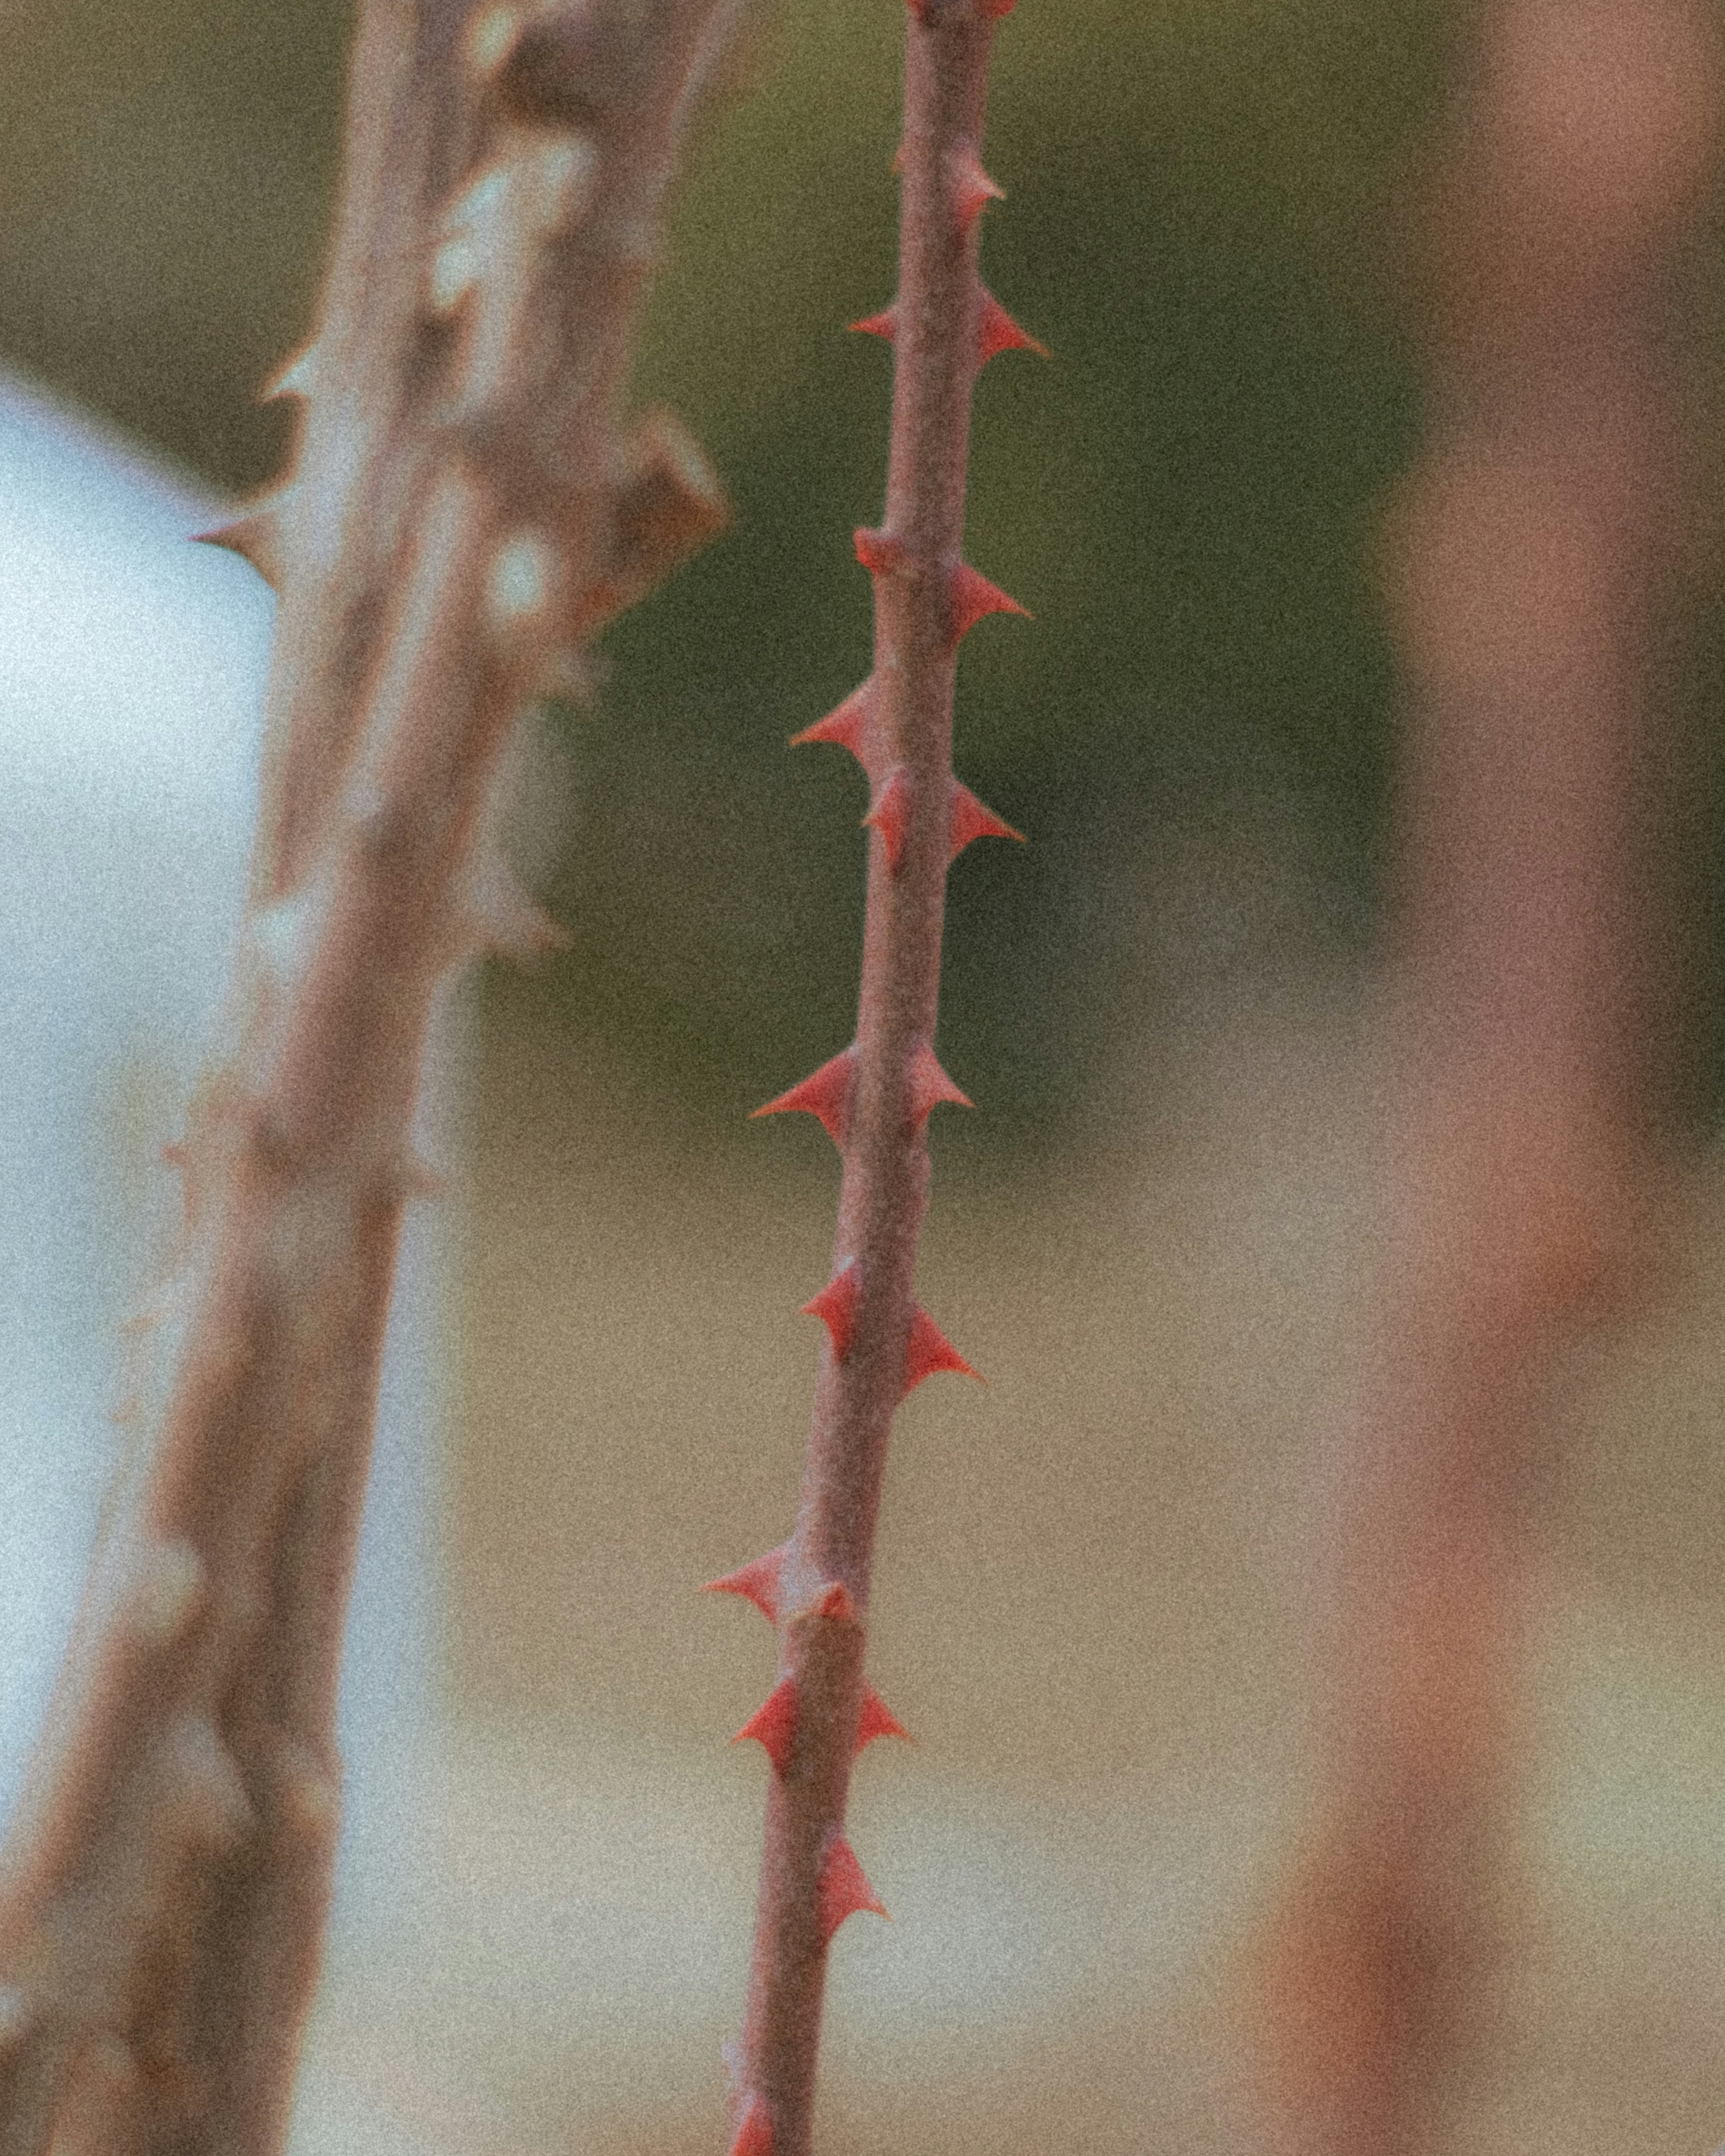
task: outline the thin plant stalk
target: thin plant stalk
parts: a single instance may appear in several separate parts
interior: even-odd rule
[[[907,20],[899,289],[891,309],[856,326],[893,341],[895,377],[885,522],[855,535],[856,556],[875,580],[874,670],[863,686],[798,740],[834,742],[855,753],[870,782],[867,890],[857,1033],[853,1045],[761,1113],[802,1109],[821,1118],[844,1162],[831,1280],[807,1307],[825,1324],[798,1513],[788,1544],[717,1585],[749,1595],[778,1625],[779,1653],[776,1688],[742,1733],[762,1741],[773,1763],[746,2025],[732,2056],[736,2156],[805,2156],[809,2148],[825,1965],[830,1939],[848,1914],[880,1906],[845,1835],[853,1758],[874,1736],[904,1733],[863,1677],[875,1525],[891,1423],[901,1399],[930,1373],[969,1368],[916,1301],[912,1277],[930,1173],[925,1125],[937,1103],[965,1101],[934,1055],[945,886],[949,862],[973,837],[1014,834],[952,777],[952,746],[955,660],[961,638],[987,612],[1022,610],[962,558],[968,429],[974,377],[995,352],[1030,343],[979,283],[980,212],[999,192],[980,164],[988,58],[999,7],[978,0],[923,0]]]
[[[1698,0],[1492,0],[1481,9],[1473,77],[1430,207],[1433,263],[1430,443],[1392,520],[1385,554],[1413,719],[1404,783],[1389,1172],[1390,1250],[1373,1379],[1337,1476],[1330,1566],[1330,1791],[1327,1823],[1281,1916],[1270,1958],[1267,2041],[1276,2147],[1331,2156],[1412,2156],[1439,2142],[1466,2054],[1484,2032],[1494,1948],[1492,1827],[1508,1748],[1527,1573],[1518,1517],[1543,1383],[1558,1349],[1619,1301],[1634,1273],[1649,1178],[1650,1071],[1640,987],[1655,956],[1645,844],[1659,725],[1659,661],[1683,466],[1667,362],[1666,277],[1708,166],[1719,106],[1717,37]]]
[[[366,0],[352,67],[341,205],[318,336],[278,386],[305,403],[301,443],[289,480],[214,538],[249,555],[281,592],[259,827],[221,1053],[198,1089],[177,1153],[187,1188],[182,1263],[161,1301],[157,1374],[108,1506],[69,1651],[0,1860],[0,2152],[38,2156],[49,2147],[263,2156],[280,2148],[324,1928],[340,1803],[333,1705],[401,1212],[428,1178],[409,1150],[424,1045],[438,996],[476,949],[533,944],[549,929],[488,848],[499,764],[522,705],[568,674],[587,636],[715,528],[721,513],[705,467],[668,420],[625,433],[621,391],[666,187],[689,111],[737,0],[507,7],[457,0]]]

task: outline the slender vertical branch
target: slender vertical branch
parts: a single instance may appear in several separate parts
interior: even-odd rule
[[[1647,1054],[1634,990],[1652,952],[1640,858],[1662,598],[1683,472],[1666,374],[1663,280],[1706,167],[1718,108],[1718,54],[1700,0],[1491,0],[1482,8],[1476,72],[1431,213],[1437,247],[1431,442],[1390,531],[1391,594],[1414,713],[1405,789],[1392,1253],[1375,1377],[1342,1480],[1333,1558],[1332,1791],[1327,1825],[1285,1912],[1272,1958],[1270,2038],[1282,2146],[1337,2156],[1412,2156],[1439,2136],[1443,2100],[1487,1971],[1490,1819],[1504,1754],[1522,1590],[1515,1513],[1530,1419],[1553,1350],[1625,1286],[1641,1196]]]
[[[734,2063],[737,2156],[807,2156],[826,1958],[830,1938],[848,1913],[879,1906],[844,1835],[854,1755],[875,1735],[902,1732],[862,1677],[874,1537],[891,1424],[901,1399],[934,1371],[968,1369],[914,1299],[912,1276],[929,1176],[926,1121],[939,1101],[965,1102],[934,1056],[945,884],[949,861],[975,836],[1013,834],[952,777],[951,737],[957,647],[970,626],[991,610],[1023,611],[963,560],[966,462],[973,377],[994,352],[1029,342],[981,285],[977,271],[980,212],[998,192],[979,162],[994,0],[921,0],[907,22],[899,292],[890,311],[857,326],[893,340],[896,368],[885,522],[855,535],[857,557],[875,578],[875,632],[872,675],[838,711],[798,738],[838,742],[855,753],[870,780],[869,868],[858,1023],[854,1045],[762,1113],[801,1108],[819,1116],[839,1147],[843,1166],[832,1280],[807,1307],[826,1324],[798,1514],[789,1544],[719,1585],[750,1595],[778,1625],[778,1684],[747,1731],[768,1748],[773,1766],[746,2028]]]
[[[0,1855],[0,2152],[38,2156],[63,2128],[109,2149],[264,2156],[280,2144],[323,1928],[338,1810],[333,1714],[340,1648],[401,1210],[424,1178],[408,1149],[426,1029],[443,983],[477,947],[530,942],[548,927],[481,848],[494,774],[515,716],[594,629],[712,531],[721,515],[705,466],[666,419],[624,434],[621,389],[665,190],[688,109],[737,0],[483,6],[469,0],[367,0],[353,64],[342,210],[319,335],[280,385],[307,405],[291,478],[215,538],[249,555],[282,591],[260,826],[221,1058],[200,1086],[179,1152],[187,1192],[182,1265],[164,1300],[160,1378],[110,1507],[46,1732]]]

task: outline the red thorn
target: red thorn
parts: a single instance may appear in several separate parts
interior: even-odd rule
[[[914,784],[909,769],[904,765],[895,766],[875,796],[862,826],[878,829],[882,838],[890,869],[896,875],[902,864]]]
[[[855,1749],[858,1754],[875,1738],[891,1737],[911,1742],[910,1734],[896,1719],[874,1687],[865,1682],[863,1690]]]
[[[924,1308],[918,1305],[915,1310],[906,1353],[903,1394],[906,1396],[927,1377],[948,1371],[980,1379],[980,1375],[953,1348]]]
[[[783,1112],[804,1111],[814,1115],[842,1151],[856,1054],[855,1045],[844,1050],[796,1086],[752,1112],[752,1119]]]
[[[987,808],[968,787],[955,779],[952,793],[949,859],[955,859],[975,839],[990,836],[1008,838],[1024,843],[1024,835]]]
[[[952,167],[955,187],[955,203],[961,230],[967,234],[990,201],[1004,199],[1004,192],[988,176],[973,151],[964,151],[954,160]]]
[[[781,1779],[788,1772],[794,1746],[798,1718],[798,1703],[796,1681],[788,1676],[778,1682],[762,1706],[731,1741],[757,1740],[764,1748]]]
[[[855,1601],[848,1588],[841,1582],[834,1582],[824,1590],[814,1608],[814,1614],[834,1621],[855,1625],[859,1621]]]
[[[854,533],[854,541],[856,559],[866,569],[876,575],[891,573],[904,565],[906,551],[902,542],[883,531],[861,527]]]
[[[909,1084],[908,1120],[912,1129],[920,1127],[937,1105],[948,1103],[970,1108],[973,1104],[954,1083],[926,1043],[918,1045],[912,1060]]]
[[[876,336],[891,342],[896,336],[896,308],[895,305],[870,316],[850,322],[847,326],[850,331]]]
[[[985,20],[999,20],[1014,13],[1017,0],[974,0],[975,12],[978,18]]]
[[[730,2151],[730,2156],[774,2156],[774,2136],[771,2112],[765,2098],[757,2093],[751,2097]]]
[[[866,752],[867,725],[873,702],[873,680],[871,676],[845,698],[835,710],[791,738],[791,746],[829,743],[846,748],[866,770],[868,763]]]
[[[978,324],[976,366],[979,370],[998,354],[1009,350],[1027,350],[1047,358],[1048,349],[1019,326],[991,292],[983,290]]]
[[[1029,618],[1028,610],[968,563],[960,563],[952,571],[949,585],[950,634],[955,644],[983,618],[993,613],[1007,613]]]
[[[724,1577],[706,1583],[704,1591],[735,1594],[753,1604],[771,1623],[778,1624],[779,1578],[788,1545],[781,1545]]]
[[[886,1917],[888,1913],[870,1884],[852,1849],[842,1835],[835,1835],[824,1856],[819,1885],[819,1907],[822,1943],[826,1945],[850,1915],[866,1910]]]
[[[862,1293],[860,1264],[854,1258],[844,1266],[819,1293],[802,1308],[802,1313],[819,1317],[829,1329],[835,1360],[843,1363],[853,1342]]]

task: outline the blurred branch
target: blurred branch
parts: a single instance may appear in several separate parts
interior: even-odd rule
[[[111,1502],[47,1731],[0,1856],[0,2149],[33,2156],[60,2135],[101,2149],[268,2151],[279,2146],[321,1940],[337,1815],[332,1707],[400,1213],[426,1177],[409,1152],[424,1041],[442,984],[481,945],[518,948],[548,930],[487,846],[494,777],[522,702],[577,668],[585,637],[713,531],[721,515],[706,468],[668,420],[622,432],[622,385],[684,121],[737,0],[507,7],[454,0],[368,0],[353,63],[344,195],[319,334],[280,386],[306,401],[303,445],[289,480],[222,535],[281,585],[261,820],[222,1058],[201,1084],[180,1149],[187,1206],[182,1268],[163,1298],[162,1382]]]
[[[1390,525],[1389,581],[1413,715],[1405,780],[1389,1260],[1374,1378],[1339,1477],[1333,1550],[1332,1790],[1328,1825],[1283,1912],[1268,1971],[1270,2089],[1286,2146],[1341,2156],[1404,2156],[1430,2144],[1489,1970],[1489,1822],[1503,1760],[1521,1594],[1515,1507],[1539,1383],[1554,1348],[1631,1283],[1646,1154],[1650,1053],[1635,996],[1656,949],[1640,850],[1658,640],[1685,467],[1665,359],[1664,279],[1712,158],[1719,84],[1716,30],[1700,0],[1491,0],[1430,213],[1434,256],[1430,446]]]

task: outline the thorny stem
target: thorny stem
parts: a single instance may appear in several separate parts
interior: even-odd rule
[[[1522,1567],[1512,1522],[1530,1419],[1553,1349],[1626,1284],[1640,1193],[1646,1055],[1633,991],[1652,949],[1639,923],[1647,870],[1638,857],[1662,602],[1682,467],[1666,376],[1662,281],[1704,176],[1720,98],[1716,36],[1700,0],[1490,0],[1463,133],[1432,209],[1449,256],[1438,263],[1433,438],[1391,532],[1392,598],[1416,717],[1406,790],[1399,1096],[1390,1192],[1397,1224],[1375,1382],[1344,1471],[1332,1572],[1334,1700],[1330,1822],[1285,1911],[1271,1963],[1269,2042],[1279,2148],[1333,2156],[1406,2156],[1432,2145],[1489,1970],[1486,1830],[1502,1759]]]
[[[796,1530],[786,1550],[723,1584],[752,1594],[779,1625],[778,1686],[747,1733],[759,1736],[773,1758],[747,2024],[732,2062],[737,2156],[808,2156],[825,1964],[829,1938],[852,1910],[878,1907],[843,1835],[854,1755],[870,1737],[897,1729],[862,1679],[873,1544],[891,1424],[901,1397],[933,1370],[967,1368],[914,1301],[913,1270],[929,1176],[926,1118],[938,1100],[963,1100],[933,1059],[944,895],[948,861],[973,836],[1009,833],[952,776],[952,700],[957,643],[983,612],[1017,608],[962,561],[968,426],[974,375],[992,352],[1028,342],[984,292],[977,276],[979,213],[994,191],[978,162],[995,8],[982,0],[923,0],[907,21],[899,293],[893,310],[863,326],[894,338],[896,369],[885,525],[856,536],[858,557],[875,578],[875,666],[865,687],[804,737],[836,741],[855,752],[871,780],[871,829],[858,1024],[855,1045],[774,1106],[818,1113],[840,1145],[843,1168],[831,1284],[809,1307],[826,1322]]]
[[[57,2133],[105,2151],[265,2156],[280,2145],[323,1930],[338,1810],[332,1709],[400,1214],[420,1175],[408,1152],[423,1049],[437,994],[476,947],[528,942],[546,927],[485,848],[494,778],[516,715],[586,636],[712,531],[721,516],[705,469],[666,420],[622,436],[621,387],[664,195],[689,107],[737,0],[501,6],[459,0],[367,0],[352,69],[343,203],[319,336],[285,385],[309,404],[292,480],[222,535],[281,585],[261,819],[221,1059],[199,1086],[182,1148],[187,1214],[181,1271],[166,1296],[160,1381],[110,1504],[45,1734],[0,1858],[0,2153],[39,2156]]]

